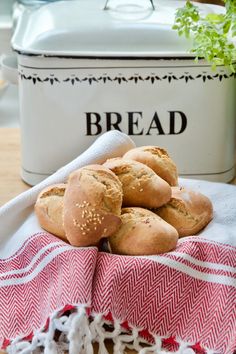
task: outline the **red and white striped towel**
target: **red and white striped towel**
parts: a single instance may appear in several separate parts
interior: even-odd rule
[[[60,353],[67,349],[71,353],[93,353],[92,342],[98,342],[101,354],[108,353],[103,340],[110,338],[114,343],[114,353],[124,353],[126,347],[135,349],[141,353],[174,353],[195,354],[214,353],[233,354],[236,348],[236,186],[199,181],[180,179],[180,184],[202,192],[210,197],[214,206],[214,219],[200,235],[181,239],[174,251],[157,256],[143,257],[118,256],[98,251],[95,247],[87,248],[74,248],[41,229],[38,224],[32,209],[38,192],[47,185],[63,181],[72,170],[92,162],[102,162],[107,158],[121,155],[134,145],[128,137],[118,132],[109,132],[100,137],[89,150],[39,185],[24,193],[0,209],[1,240],[0,249],[0,346],[10,353]]]

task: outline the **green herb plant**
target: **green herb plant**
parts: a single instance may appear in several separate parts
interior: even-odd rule
[[[211,13],[205,16],[202,16],[198,6],[194,5],[190,0],[187,0],[185,6],[182,8],[177,9],[173,29],[178,31],[178,34],[193,39],[193,47],[191,51],[196,59],[203,58],[212,65],[214,71],[218,65],[224,65],[229,68],[233,72],[235,72],[234,64],[236,60],[236,48],[233,42],[234,38],[236,41],[236,0],[224,0],[225,4],[225,10],[223,14],[217,14]]]

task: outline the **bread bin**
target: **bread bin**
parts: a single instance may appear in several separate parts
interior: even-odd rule
[[[176,163],[182,176],[225,182],[231,180],[234,175],[235,141],[235,75],[222,66],[214,72],[209,64],[202,60],[195,62],[189,51],[192,45],[191,41],[180,37],[172,28],[176,9],[184,5],[185,1],[161,0],[152,3],[147,0],[134,1],[75,0],[54,2],[34,10],[25,10],[19,19],[12,40],[12,46],[17,55],[17,69],[19,89],[21,135],[22,147],[22,177],[27,183],[34,185],[83,152],[101,134],[108,130],[117,129],[129,134],[137,145],[157,145],[166,149]],[[223,12],[224,8],[216,5],[198,4],[202,12]]]

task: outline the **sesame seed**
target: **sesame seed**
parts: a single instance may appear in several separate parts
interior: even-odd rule
[[[138,191],[142,192],[144,190],[142,188]]]
[[[81,226],[78,221],[79,220],[73,219],[73,225],[80,228]]]

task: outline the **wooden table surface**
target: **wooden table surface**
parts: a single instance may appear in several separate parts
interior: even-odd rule
[[[20,132],[18,128],[0,128],[0,188],[0,206],[4,204],[8,201],[22,192],[31,187],[22,181],[20,177],[20,168],[21,164],[20,151]],[[110,353],[113,353],[112,344],[108,342],[107,346]],[[127,354],[137,353],[135,351],[127,350]],[[97,347],[95,344],[95,353],[99,353]],[[230,183],[236,184],[236,178]]]
[[[20,179],[20,167],[21,163],[20,158],[20,133],[18,128],[0,128],[0,206],[19,194],[30,187]]]

